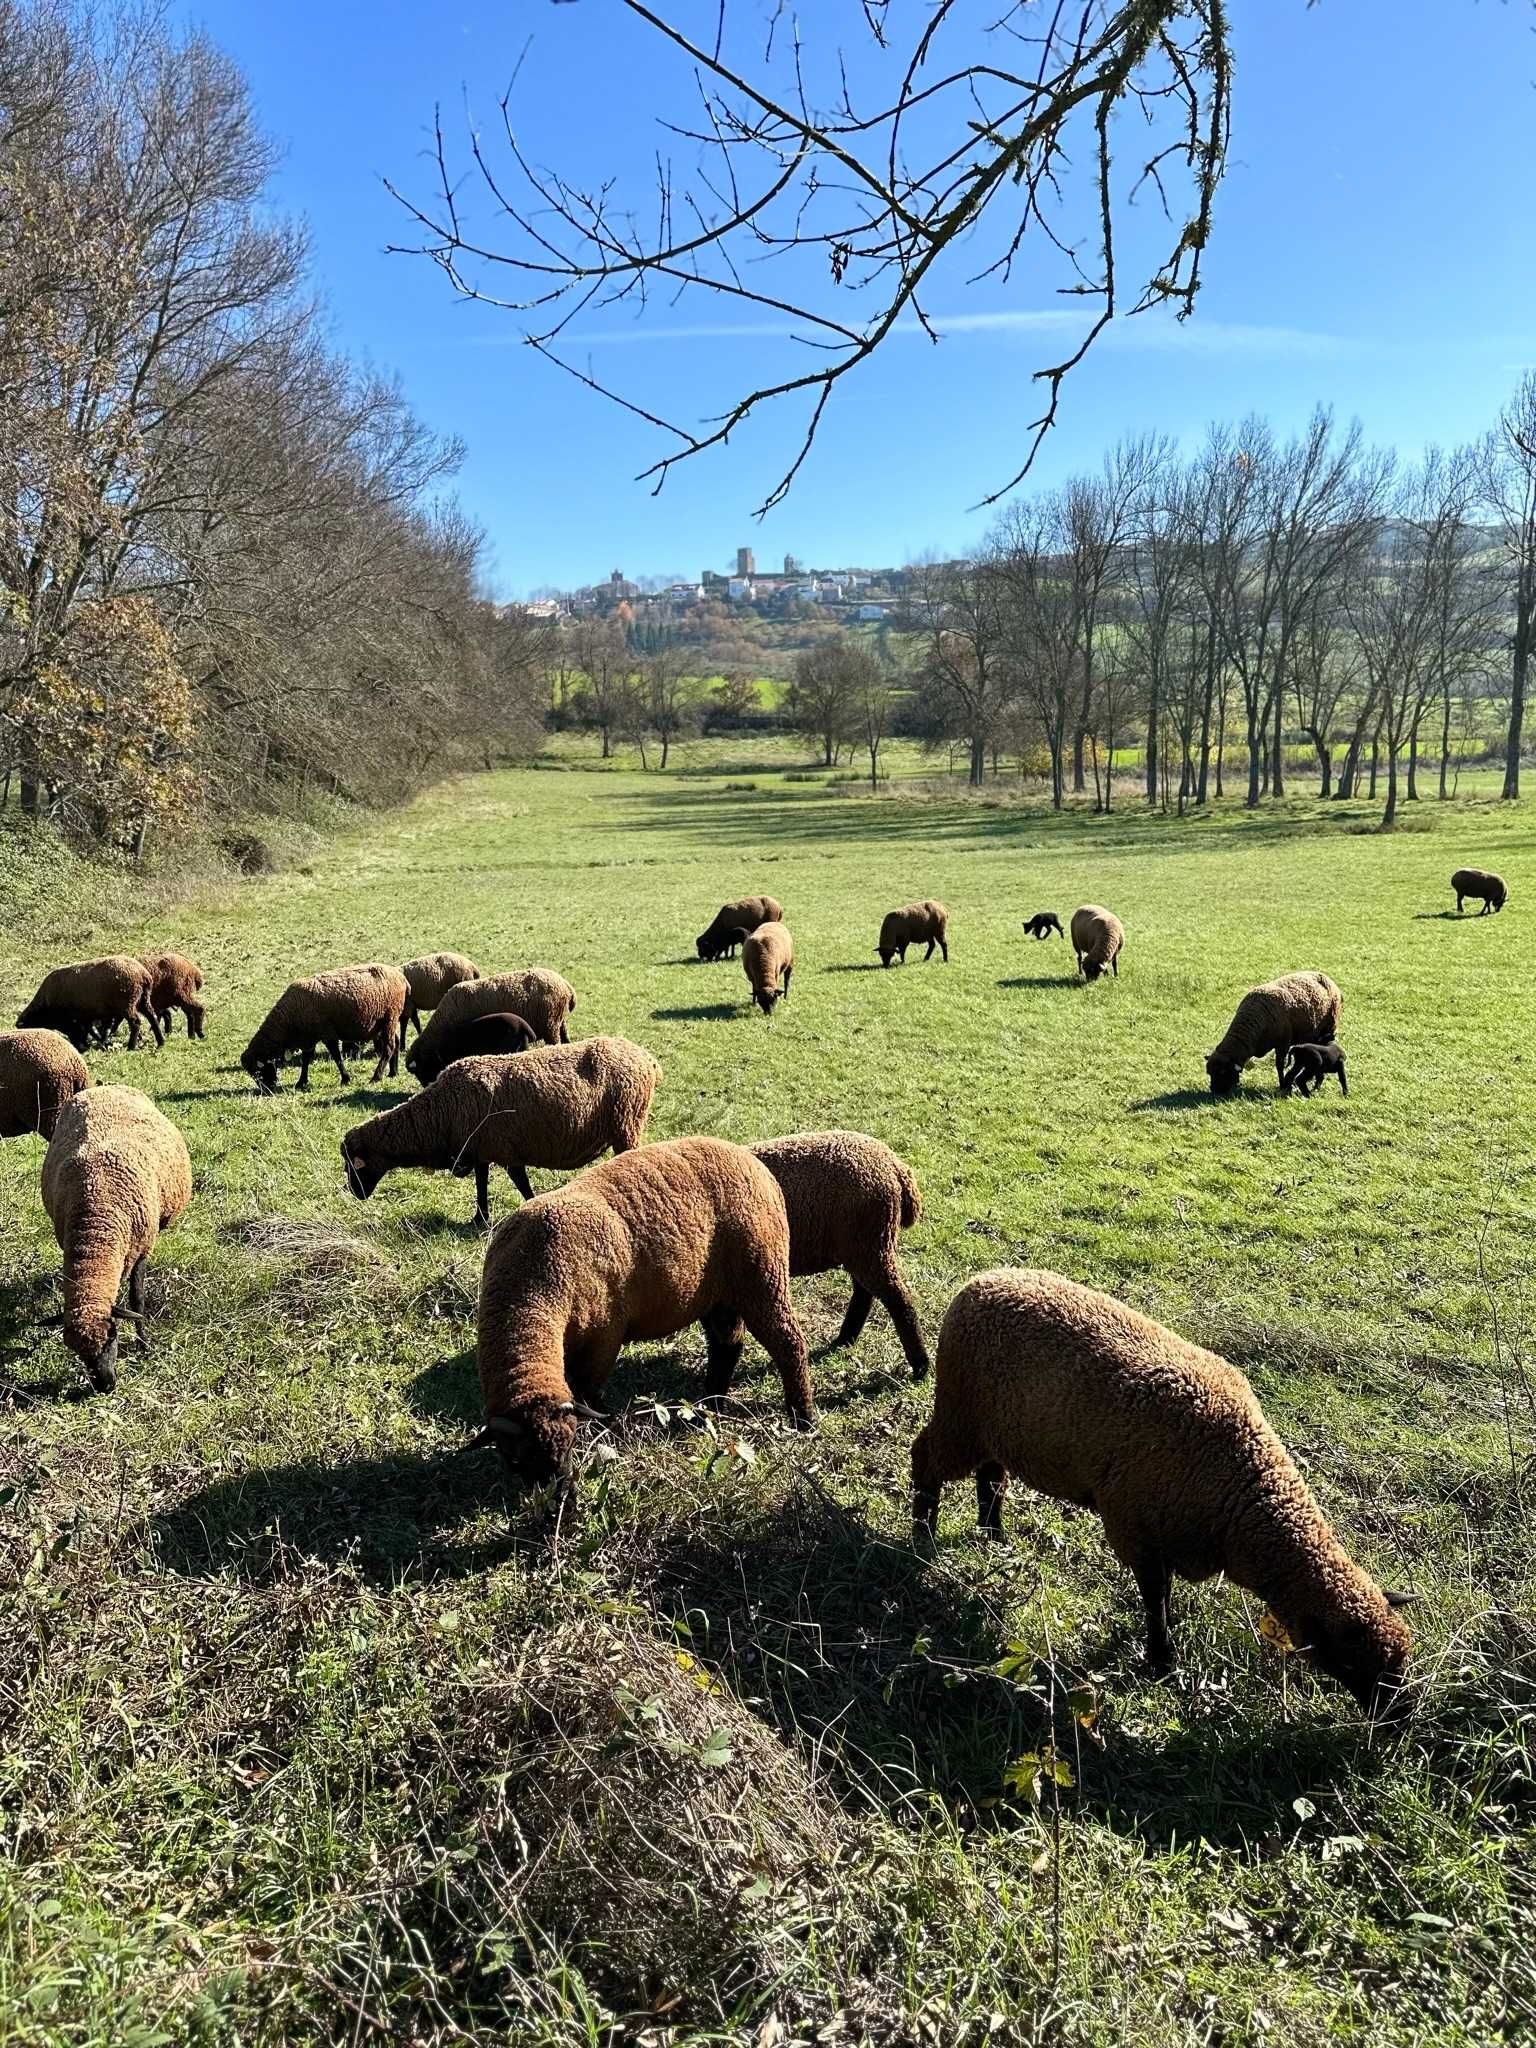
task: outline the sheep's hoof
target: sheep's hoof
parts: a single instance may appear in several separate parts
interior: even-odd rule
[[[791,1426],[796,1432],[811,1433],[817,1428],[815,1410],[789,1410],[788,1417]]]

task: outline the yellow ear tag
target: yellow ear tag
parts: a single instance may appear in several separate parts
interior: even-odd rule
[[[1261,1637],[1284,1653],[1294,1649],[1294,1644],[1285,1626],[1272,1612],[1266,1612],[1259,1621],[1258,1628]]]

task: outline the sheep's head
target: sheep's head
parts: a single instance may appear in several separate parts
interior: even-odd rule
[[[254,1044],[242,1052],[240,1064],[255,1083],[257,1094],[268,1095],[278,1092],[278,1064],[276,1058],[260,1056]]]
[[[1400,1709],[1403,1673],[1412,1645],[1412,1635],[1396,1610],[1413,1602],[1412,1595],[1377,1590],[1371,1586],[1362,1612],[1339,1617],[1306,1616],[1290,1627],[1290,1634],[1317,1668],[1346,1688],[1371,1718],[1389,1718]]]
[[[340,1147],[349,1192],[360,1200],[367,1200],[374,1191],[388,1168],[370,1155],[361,1127],[345,1135]]]
[[[770,1015],[774,1007],[781,997],[783,992],[781,988],[776,987],[768,990],[754,989],[753,998],[765,1015]]]
[[[1091,982],[1099,978],[1105,970],[1105,963],[1101,960],[1090,957],[1083,960],[1083,973],[1085,981]]]
[[[529,1487],[542,1486],[571,1477],[575,1450],[582,1422],[607,1420],[598,1411],[573,1400],[558,1401],[542,1397],[520,1404],[513,1413],[489,1416],[483,1439],[494,1444],[510,1477]]]
[[[1236,1063],[1212,1053],[1207,1058],[1205,1064],[1212,1095],[1219,1098],[1228,1097],[1235,1093],[1239,1085],[1241,1070]]]
[[[80,1360],[94,1389],[101,1394],[111,1393],[116,1386],[119,1337],[119,1319],[137,1320],[125,1311],[114,1311],[110,1313],[80,1313],[64,1318],[62,1334],[65,1344]]]
[[[713,933],[707,932],[699,935],[696,941],[697,957],[702,961],[711,961],[717,958],[723,948],[721,943]]]
[[[206,1008],[201,1004],[190,1000],[184,1005],[189,1031],[199,1036],[204,1035],[205,1030]]]
[[[886,947],[880,946],[876,950],[883,968],[889,968],[893,960],[897,955],[897,949],[893,947]]]

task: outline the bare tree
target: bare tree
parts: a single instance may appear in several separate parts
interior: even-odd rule
[[[1536,641],[1536,371],[1527,371],[1496,426],[1480,447],[1478,466],[1481,492],[1491,512],[1506,565],[1507,605],[1513,621],[1503,797],[1512,800],[1519,796],[1521,756],[1531,657]]]
[[[696,730],[701,714],[702,689],[696,678],[687,672],[686,652],[673,642],[664,642],[645,658],[639,676],[638,696],[642,714],[642,727],[654,734],[660,745],[660,768],[667,768],[671,745],[690,730]]]
[[[590,726],[600,734],[602,758],[610,758],[615,740],[633,718],[635,662],[627,646],[622,629],[614,620],[588,617],[578,621],[571,635],[571,653],[581,676],[574,701]]]
[[[967,743],[969,783],[979,787],[984,780],[989,747],[1000,732],[1003,713],[1017,686],[1009,658],[1009,592],[993,558],[974,561],[918,565],[908,570],[908,621],[927,632],[923,674],[927,688],[949,707],[950,724]]]
[[[465,214],[468,196],[437,119],[437,195],[407,208],[422,234],[413,251],[432,257],[458,293],[507,307],[541,356],[648,421],[675,444],[644,472],[659,488],[674,464],[721,444],[763,405],[799,400],[806,412],[794,452],[759,509],[781,500],[807,456],[834,390],[904,324],[937,341],[936,296],[950,279],[1011,278],[1015,263],[1038,242],[1062,260],[1066,290],[1086,301],[1056,361],[1035,372],[1045,394],[1011,478],[989,494],[998,499],[1019,482],[1056,414],[1063,382],[1113,317],[1168,303],[1183,317],[1193,310],[1225,159],[1232,69],[1226,0],[1090,0],[1076,9],[1007,0],[981,14],[961,0],[929,6],[898,48],[886,0],[859,0],[872,80],[869,102],[855,105],[836,26],[791,25],[774,9],[765,46],[756,9],[721,0],[709,39],[694,39],[646,0],[619,0],[624,13],[677,62],[697,104],[661,114],[669,153],[680,140],[695,153],[691,172],[658,155],[657,190],[642,199],[605,181],[602,169],[542,169],[515,127],[509,90],[495,141],[472,128],[466,152],[496,226],[483,237]],[[649,404],[600,384],[579,359],[584,317],[620,306],[642,312],[654,296],[671,308],[701,301],[771,318],[805,354],[782,375],[737,398],[707,431],[665,419]],[[1163,200],[1169,238],[1138,285],[1127,291],[1118,271],[1118,231],[1126,205],[1145,183]],[[1131,112],[1145,127],[1124,175],[1111,160],[1114,116]],[[570,15],[570,62],[579,62],[590,8]],[[1083,238],[1076,219],[1087,197],[1092,228]],[[758,258],[778,258],[768,283]]]
[[[1067,553],[1066,517],[1061,499],[1050,499],[1006,507],[994,535],[994,573],[1003,595],[1002,617],[1009,700],[1027,702],[1048,748],[1053,808],[1061,809],[1066,789],[1066,750],[1076,714],[1079,672],[1079,603]]]
[[[824,767],[835,766],[839,747],[857,737],[864,662],[870,658],[850,634],[839,631],[828,634],[797,658],[791,686],[784,706],[796,723],[821,743]]]

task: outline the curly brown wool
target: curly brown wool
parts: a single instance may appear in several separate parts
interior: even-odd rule
[[[1384,1707],[1400,1681],[1412,1641],[1389,1596],[1347,1556],[1239,1370],[1112,1298],[1044,1270],[996,1269],[974,1278],[953,1299],[939,1333],[933,1417],[912,1446],[914,1527],[934,1531],[943,1484],[975,1473],[980,1525],[1000,1536],[1004,1490],[1011,1474],[1050,1496],[1097,1511],[1110,1549],[1135,1578],[1146,1606],[1148,1662],[1161,1671],[1173,1661],[1167,1609],[1173,1575],[1199,1582],[1220,1572],[1264,1598],[1296,1644],[1372,1712]]]
[[[897,1258],[899,1235],[921,1216],[921,1198],[912,1170],[888,1146],[868,1135],[841,1130],[800,1133],[754,1145],[751,1150],[772,1172],[784,1196],[790,1231],[791,1275],[815,1274],[843,1268],[854,1288],[834,1348],[852,1345],[862,1332],[875,1299],[890,1313],[915,1380],[928,1374],[929,1359],[912,1298]]]
[[[242,1054],[241,1063],[263,1094],[276,1091],[279,1064],[288,1053],[297,1051],[300,1061],[299,1090],[309,1088],[309,1069],[318,1044],[330,1054],[343,1086],[351,1082],[341,1052],[347,1043],[371,1041],[378,1059],[371,1078],[376,1081],[388,1070],[392,1077],[398,1070],[401,1023],[410,992],[403,974],[397,967],[373,963],[327,972],[291,983],[276,1002]]]
[[[509,1012],[523,1017],[546,1044],[569,1043],[567,1019],[576,1007],[576,994],[567,981],[551,969],[536,967],[467,980],[447,989],[406,1059],[406,1066],[423,1085],[435,1079],[450,1061],[446,1055],[452,1028],[479,1016]]]
[[[1280,1089],[1286,1093],[1286,1058],[1293,1043],[1325,1044],[1335,1040],[1342,1004],[1341,992],[1327,974],[1301,970],[1252,989],[1242,998],[1222,1042],[1206,1057],[1206,1067],[1213,1095],[1229,1095],[1237,1089],[1243,1067],[1253,1060],[1273,1052]]]
[[[401,1166],[448,1171],[459,1177],[475,1174],[477,1222],[488,1223],[489,1168],[501,1165],[525,1199],[533,1199],[528,1167],[570,1171],[589,1165],[607,1151],[624,1153],[640,1143],[662,1068],[646,1049],[623,1038],[601,1036],[572,1045],[539,1048],[517,1057],[490,1055],[458,1059],[418,1095],[346,1132],[341,1148],[351,1192],[366,1200],[386,1173]]]
[[[805,1342],[792,1310],[789,1282],[789,1230],[784,1199],[772,1174],[747,1148],[714,1138],[694,1137],[649,1145],[605,1162],[526,1204],[499,1225],[488,1247],[480,1290],[477,1359],[489,1434],[513,1474],[537,1484],[568,1471],[579,1424],[603,1392],[625,1342],[661,1339],[702,1321],[708,1349],[706,1397],[722,1398],[730,1389],[748,1331],[764,1346],[780,1373],[788,1414],[799,1425],[809,1424],[815,1407]]]

